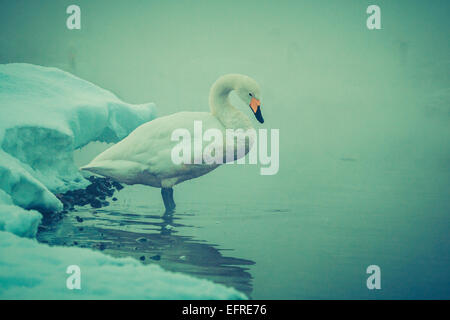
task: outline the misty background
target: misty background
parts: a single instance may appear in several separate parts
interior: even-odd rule
[[[255,128],[280,129],[280,170],[275,176],[260,176],[258,165],[224,166],[203,177],[177,185],[174,195],[179,210],[194,210],[201,228],[191,231],[195,236],[234,250],[235,254],[255,261],[252,271],[255,298],[450,298],[449,180],[450,176],[450,45],[448,39],[450,2],[444,1],[141,1],[72,0],[68,1],[24,1],[0,0],[0,63],[24,62],[60,68],[113,92],[127,103],[156,102],[159,117],[180,111],[207,111],[210,85],[220,76],[227,73],[241,73],[253,77],[261,85],[263,126],[256,122],[247,106],[239,106],[252,119]],[[161,202],[159,190],[133,185],[121,195],[123,204]],[[371,264],[381,265],[383,291],[367,291],[365,268]],[[81,7],[81,30],[67,30],[66,7],[75,3]],[[95,142],[75,154],[76,160],[81,166],[108,146]],[[371,3],[381,7],[381,30],[368,30],[366,9]]]

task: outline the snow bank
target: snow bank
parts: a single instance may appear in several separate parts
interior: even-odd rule
[[[92,141],[117,142],[126,136],[139,125],[155,118],[155,105],[151,103],[139,105],[133,105],[122,102],[115,95],[88,82],[55,68],[42,67],[28,64],[0,64],[0,188],[11,196],[13,203],[27,209],[34,209],[44,212],[59,211],[63,206],[53,194],[87,186],[89,184],[81,175],[73,162],[73,150],[81,147]]]
[[[34,237],[36,234],[39,223],[40,224],[42,217],[40,213],[36,211],[32,210],[25,210],[19,207],[14,205],[9,195],[4,192],[0,189],[0,231],[7,231],[23,237]]]
[[[231,288],[215,284],[207,280],[200,280],[183,274],[168,272],[155,265],[149,265],[145,266],[136,260],[129,258],[116,259],[88,249],[74,248],[52,247],[38,243],[31,239],[21,238],[6,232],[0,232],[0,257],[8,257],[0,260],[0,299],[246,299],[245,295]],[[66,286],[66,281],[69,276],[66,272],[68,265],[76,265],[80,267],[81,273],[81,290],[69,290]]]

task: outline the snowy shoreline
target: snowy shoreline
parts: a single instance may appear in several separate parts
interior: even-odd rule
[[[246,299],[245,295],[233,289],[205,280],[200,280],[183,274],[167,272],[155,265],[145,266],[135,259],[119,259],[85,248],[52,247],[39,243],[34,239],[25,239],[20,237],[34,238],[42,218],[41,213],[50,215],[63,209],[63,204],[54,194],[87,187],[90,183],[80,173],[73,160],[73,151],[93,141],[112,142],[120,141],[138,126],[156,117],[156,106],[152,103],[134,105],[123,102],[110,92],[58,69],[19,63],[0,65],[0,295],[1,299]],[[67,265],[80,265],[84,277],[82,290],[68,290],[65,285]]]

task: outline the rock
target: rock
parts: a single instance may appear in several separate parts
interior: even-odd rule
[[[92,200],[90,204],[92,206],[90,207],[96,208],[100,208],[102,207],[102,203],[99,201],[101,200],[95,199],[93,200]]]
[[[116,188],[117,191],[121,191],[119,190],[123,189],[123,186],[119,183],[115,181],[112,181],[112,185]]]
[[[106,200],[114,195],[115,191],[123,190],[123,186],[119,183],[108,178],[91,176],[86,178],[92,183],[84,189],[70,190],[63,194],[56,194],[57,198],[63,203],[64,210],[69,211],[74,211],[76,206],[84,206],[90,204],[94,208],[100,208],[103,206],[108,206],[109,202]],[[111,200],[117,201],[116,196]]]
[[[109,206],[111,204],[107,201],[102,201],[101,204],[103,207]]]

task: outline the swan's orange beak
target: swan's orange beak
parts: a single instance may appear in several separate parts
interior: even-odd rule
[[[249,105],[252,110],[254,113],[256,118],[260,123],[264,123],[264,120],[261,113],[260,102],[261,101],[257,99],[253,97],[252,97]]]

